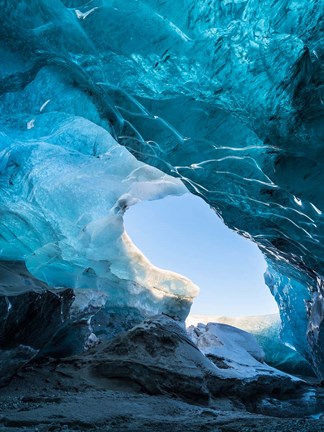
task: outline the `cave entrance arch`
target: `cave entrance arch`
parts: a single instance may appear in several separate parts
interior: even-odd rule
[[[169,197],[155,201],[143,201],[132,207],[125,213],[125,226],[126,230],[134,242],[154,265],[165,269],[174,271],[188,277],[201,288],[200,295],[195,299],[190,314],[203,315],[214,315],[243,316],[272,314],[278,312],[277,305],[263,279],[263,274],[266,268],[265,260],[256,245],[227,228],[224,224],[202,199],[189,193],[178,197]]]

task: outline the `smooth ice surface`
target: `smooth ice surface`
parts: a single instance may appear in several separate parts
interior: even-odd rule
[[[323,78],[321,67],[323,60],[323,0],[249,0],[220,2],[216,0],[149,0],[124,2],[117,0],[21,0],[13,7],[12,2],[1,0],[0,45],[1,210],[0,247],[2,260],[24,260],[32,273],[50,283],[72,287],[108,289],[111,301],[154,310],[163,308],[159,296],[173,295],[174,300],[189,299],[198,291],[188,280],[153,269],[123,233],[122,214],[126,206],[138,199],[151,199],[171,193],[183,193],[180,179],[190,191],[203,197],[230,228],[257,243],[270,265],[265,279],[278,303],[283,325],[283,338],[313,363],[319,375],[324,375],[323,348],[323,206]],[[179,179],[173,181],[151,166]]]

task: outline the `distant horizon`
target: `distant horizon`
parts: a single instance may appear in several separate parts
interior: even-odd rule
[[[270,316],[275,316],[279,315],[279,311],[277,312],[263,314],[253,315],[242,315],[238,316],[218,314],[212,314],[196,313],[192,313],[192,311],[191,310],[188,316],[189,317],[196,317],[194,318],[201,317],[217,317],[240,318],[252,318]]]
[[[194,326],[198,326],[198,324],[219,323],[228,325],[236,327],[244,330],[250,332],[254,333],[255,331],[259,332],[262,330],[278,325],[280,321],[279,313],[269,314],[264,315],[244,316],[237,317],[220,315],[214,315],[192,314],[190,313],[185,321],[186,327]]]
[[[201,198],[191,194],[187,194],[180,197],[168,197],[161,200],[139,203],[128,210],[125,215],[125,229],[133,241],[153,264],[161,268],[174,271],[189,278],[201,288],[200,293],[193,303],[190,314],[239,317],[244,316],[269,315],[278,313],[278,307],[263,279],[263,274],[266,269],[266,263],[260,251],[254,243],[246,239],[229,229]]]

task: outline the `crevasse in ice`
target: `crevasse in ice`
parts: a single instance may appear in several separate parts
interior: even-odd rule
[[[128,0],[23,0],[12,6],[12,2],[1,0],[0,50],[1,160],[1,203],[0,248],[2,260],[24,261],[32,274],[51,285],[104,290],[112,303],[121,303],[154,311],[174,311],[183,298],[191,301],[198,288],[181,276],[162,272],[152,267],[132,244],[123,230],[122,215],[126,208],[140,199],[154,199],[169,194],[182,194],[186,188],[206,201],[230,228],[254,241],[265,255],[269,265],[266,280],[278,303],[283,324],[282,337],[313,364],[319,374],[323,375],[323,194],[323,43],[321,30],[323,26],[323,0],[287,0],[174,0]]]

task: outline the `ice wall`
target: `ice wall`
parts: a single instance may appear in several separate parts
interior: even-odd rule
[[[189,190],[205,199],[230,228],[256,242],[268,260],[269,268],[266,279],[278,303],[283,321],[283,337],[313,363],[320,376],[324,373],[322,345],[323,301],[323,135],[323,77],[321,66],[323,59],[323,0],[260,0],[225,1],[183,0],[128,0],[22,0],[13,7],[12,2],[1,0],[0,35],[1,65],[0,91],[1,119],[1,206],[0,247],[2,259],[24,260],[33,274],[51,284],[77,287],[111,287],[123,280],[124,289],[110,289],[117,296],[126,293],[132,306],[146,304],[137,296],[139,287],[172,296],[192,298],[197,290],[187,280],[154,270],[129,242],[122,228],[122,214],[126,206],[137,200],[183,192],[180,180]]]
[[[1,212],[0,242],[1,260],[24,260],[31,273],[51,286],[95,289],[103,292],[111,303],[132,306],[141,304],[153,313],[168,311],[168,307],[163,308],[163,298],[185,298],[189,303],[197,293],[197,287],[184,277],[155,268],[132,243],[123,227],[123,215],[127,207],[141,200],[158,199],[169,194],[177,195],[185,193],[186,189],[180,181],[138,161],[112,137],[110,124],[101,119],[89,95],[70,82],[71,78],[64,74],[60,76],[54,68],[43,67],[33,79],[22,86],[19,91],[6,91],[2,93],[1,104]],[[19,77],[21,72],[7,70],[20,66],[19,59],[15,56],[10,64],[6,57],[2,65],[5,73],[14,72],[5,81]],[[1,294],[6,295],[18,294],[27,289],[24,285],[10,284],[1,286]],[[9,39],[2,39],[6,48]],[[185,317],[188,310],[188,305],[182,313]]]

